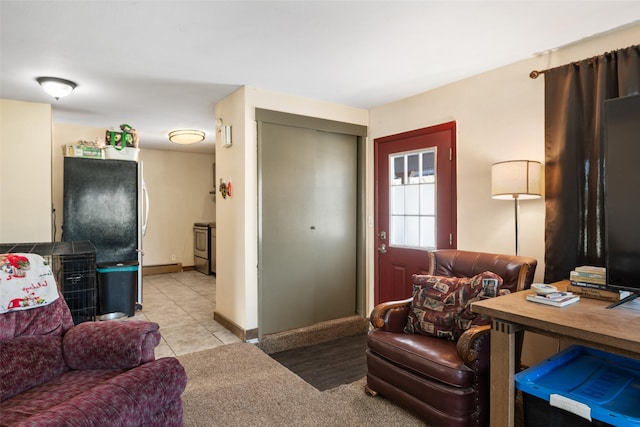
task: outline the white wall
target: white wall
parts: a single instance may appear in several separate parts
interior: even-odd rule
[[[233,128],[233,147],[222,148],[219,137],[216,143],[217,178],[232,179],[234,197],[223,200],[219,197],[216,214],[218,218],[217,240],[218,254],[217,266],[216,311],[247,331],[258,327],[257,226],[257,138],[255,118],[255,109],[259,108],[367,126],[368,118],[367,110],[281,94],[249,87],[243,87],[216,105],[216,117]]]
[[[33,103],[2,99],[0,103],[0,242],[5,243],[28,242],[47,242],[51,240],[51,141],[52,137],[51,124],[51,106],[47,104]]]
[[[143,266],[161,265],[179,262],[186,266],[193,266],[193,234],[192,229],[194,222],[212,222],[216,220],[214,197],[209,193],[213,188],[212,166],[215,159],[214,154],[202,154],[157,150],[141,149],[139,159],[144,163],[144,174],[150,197],[150,211],[147,233],[143,240]],[[61,226],[63,218],[63,162],[62,147],[67,144],[76,144],[79,140],[92,141],[96,138],[103,140],[106,129],[55,123],[53,129],[53,191],[57,217],[57,241],[61,239]]]
[[[546,69],[636,44],[640,38],[640,24],[621,31],[571,45],[549,53],[498,69],[397,102],[371,109],[369,134],[371,143],[376,138],[454,120],[457,122],[458,214],[458,248],[511,254],[515,252],[513,203],[490,199],[490,168],[492,163],[505,160],[522,159],[538,160],[544,164],[544,76],[532,81],[529,77],[530,71]],[[521,202],[520,231],[520,253],[538,259],[535,281],[542,281],[544,272],[544,232],[545,216],[544,199]],[[531,345],[539,337],[527,337],[525,345],[524,363],[534,363],[555,350],[548,345]],[[373,281],[373,245],[368,243],[368,308],[372,309]],[[373,149],[368,150],[367,183],[373,183]],[[368,214],[373,216],[373,185],[368,185]],[[374,231],[370,230],[370,242]]]

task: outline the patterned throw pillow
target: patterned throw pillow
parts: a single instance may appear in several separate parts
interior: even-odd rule
[[[481,299],[498,295],[503,282],[502,278],[495,273],[487,271],[470,278],[460,278],[425,275],[413,275],[413,299],[409,312],[408,321],[405,327],[405,332],[439,337],[454,341],[466,330],[473,326],[489,324],[491,320],[486,316],[471,312],[471,303]]]

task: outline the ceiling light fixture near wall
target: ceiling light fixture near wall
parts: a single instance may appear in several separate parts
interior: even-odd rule
[[[72,81],[60,78],[52,77],[38,77],[36,80],[41,86],[46,93],[52,96],[57,100],[63,97],[67,96],[76,88],[77,84]]]
[[[173,130],[168,135],[170,141],[177,144],[184,144],[182,145],[198,143],[205,139],[205,132],[198,130]]]

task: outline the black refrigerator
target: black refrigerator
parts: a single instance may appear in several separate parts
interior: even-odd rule
[[[90,240],[96,248],[96,265],[124,263],[126,265],[137,261],[137,269],[136,301],[138,305],[142,304],[142,237],[145,231],[148,218],[149,199],[143,177],[142,162],[118,160],[107,160],[64,157],[63,214],[62,239],[66,241]]]

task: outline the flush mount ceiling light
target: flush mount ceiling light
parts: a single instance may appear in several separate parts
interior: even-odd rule
[[[200,142],[205,139],[205,132],[197,130],[175,130],[168,133],[169,140],[174,143],[181,144],[192,144]]]
[[[36,80],[41,86],[46,93],[52,96],[57,100],[61,98],[69,95],[77,85],[76,83],[69,80],[53,77],[38,77]]]

